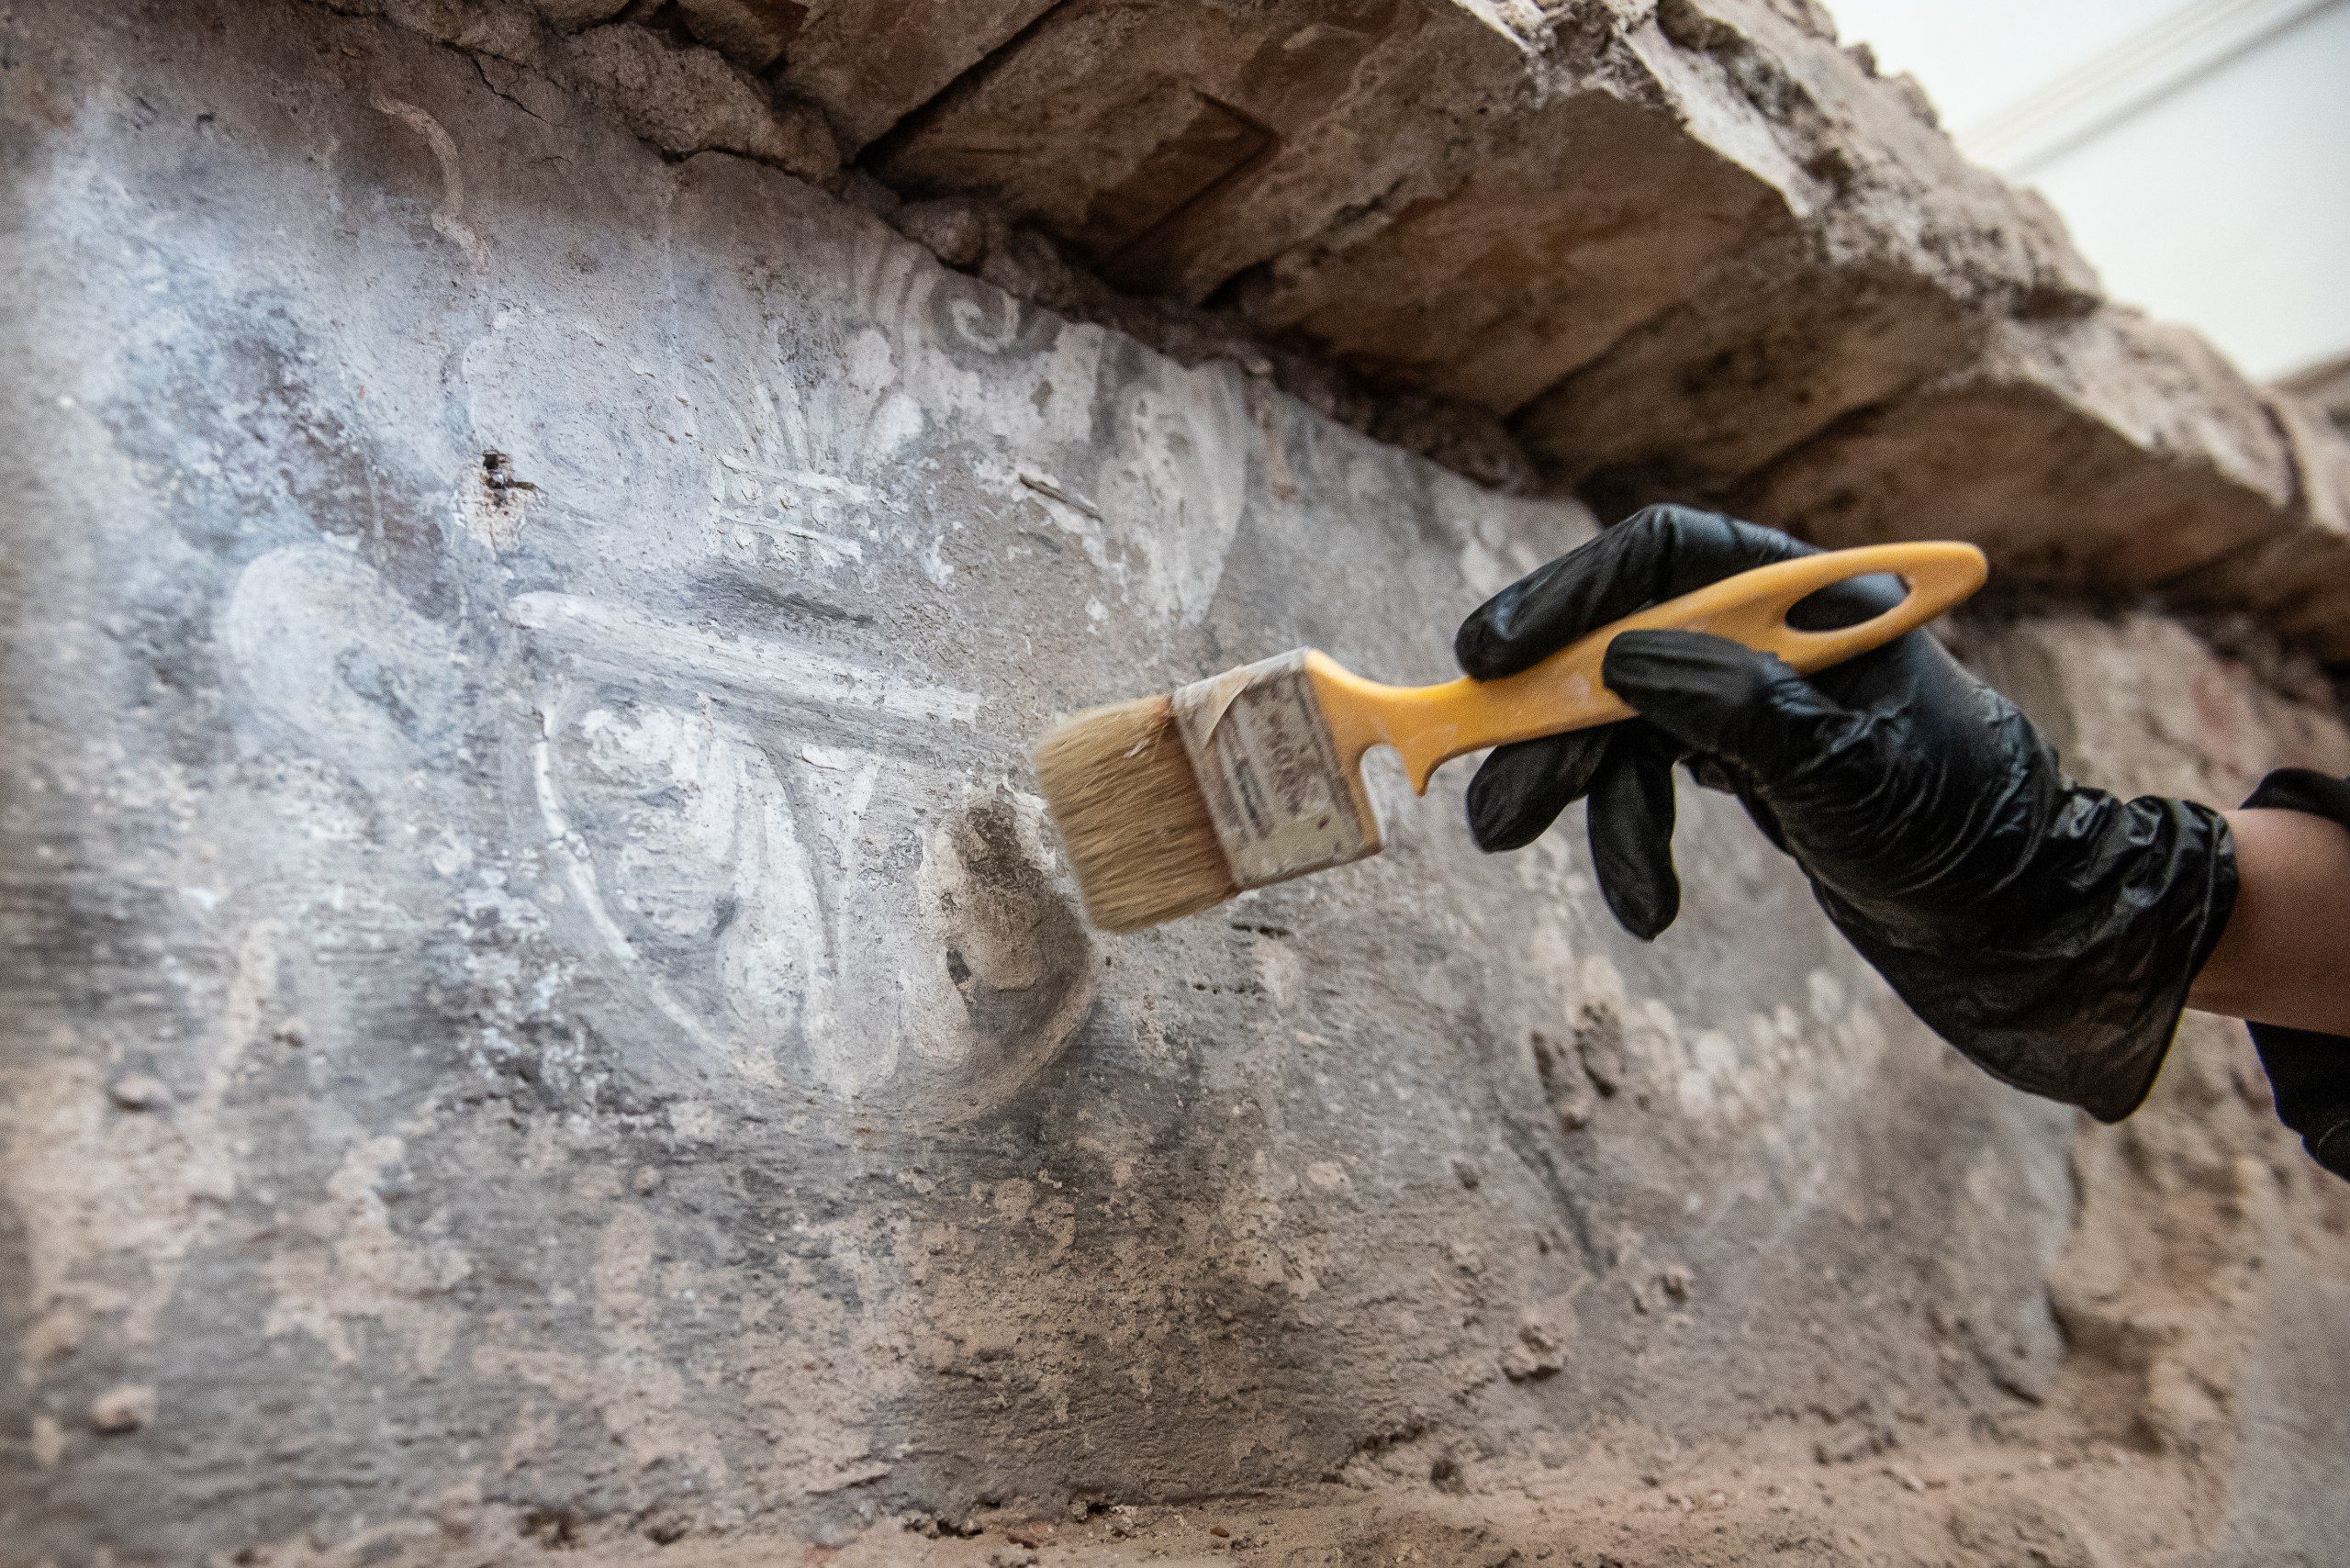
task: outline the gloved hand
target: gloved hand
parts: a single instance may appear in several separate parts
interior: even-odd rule
[[[1673,763],[1684,760],[1700,783],[1734,793],[1763,833],[1799,864],[1829,918],[1931,1028],[1998,1078],[2115,1121],[2136,1107],[2153,1081],[2195,975],[2222,930],[2236,894],[2232,847],[2224,820],[2199,803],[2150,797],[2127,801],[2070,782],[2052,748],[2010,701],[1964,670],[1927,633],[1914,632],[1807,680],[1776,657],[1701,633],[1654,631],[1621,634],[1609,647],[1601,677],[1641,718],[1494,750],[1467,791],[1472,832],[1487,851],[1519,847],[1539,836],[1570,801],[1589,797],[1589,841],[1602,893],[1619,923],[1644,940],[1662,933],[1677,913],[1680,889],[1672,860]],[[1771,529],[1691,509],[1652,506],[1498,593],[1460,627],[1455,654],[1466,673],[1487,679],[1521,670],[1593,628],[1743,569],[1814,552]],[[1855,623],[1899,599],[1897,583],[1864,577],[1822,591],[1800,607],[1798,623],[1816,629]]]

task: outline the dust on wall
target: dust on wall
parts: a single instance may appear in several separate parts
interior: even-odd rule
[[[1572,843],[1485,860],[1460,825],[1456,775],[1422,803],[1382,776],[1388,855],[1128,943],[1083,933],[1021,756],[1042,717],[1305,643],[1401,679],[1438,676],[1459,612],[1591,527],[1573,503],[1501,496],[1325,420],[1228,364],[1183,364],[946,270],[866,211],[737,151],[666,157],[600,109],[387,24],[273,5],[83,6],[33,0],[6,17],[7,285],[0,463],[17,508],[5,618],[6,1043],[0,1063],[0,1539],[27,1562],[464,1561],[561,1546],[797,1541],[876,1553],[996,1550],[970,1519],[1249,1497],[1479,1498],[1586,1477],[1730,1477],[1723,1445],[1777,1443],[1830,1480],[1965,1442],[1978,1455],[2125,1456],[2182,1499],[2152,1512],[2087,1498],[2075,1535],[2177,1553],[2254,1527],[2322,1540],[2333,1497],[2265,1498],[2264,1433],[2330,1419],[2314,1367],[2340,1364],[2340,1204],[2263,1126],[2240,1047],[2199,1037],[2152,1117],[2109,1135],[1994,1086],[1929,1040],[1814,915],[1799,881],[1717,800],[1689,801],[1684,846],[1707,871],[1669,941],[1641,948],[1610,928]],[[2065,680],[2087,649],[2148,681],[2187,679],[2210,726],[2169,734],[2162,766],[2220,789],[2255,758],[2350,765],[2337,722],[2276,700],[2171,627],[2043,622],[1992,636],[2020,687],[2119,770],[2145,766],[2135,696]]]

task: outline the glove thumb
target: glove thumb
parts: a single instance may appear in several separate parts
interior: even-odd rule
[[[1613,639],[1603,659],[1602,682],[1646,719],[1694,752],[1718,758],[1765,788],[1820,756],[1835,752],[1861,717],[1840,706],[1778,657],[1711,634],[1677,630],[1628,631]]]

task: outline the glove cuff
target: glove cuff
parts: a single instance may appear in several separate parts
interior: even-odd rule
[[[2232,837],[2220,812],[2196,802],[2149,796],[2124,802],[2097,791],[2078,790],[2075,807],[2100,822],[2097,832],[2071,839],[2065,864],[2039,868],[2025,882],[2063,888],[2062,909],[2037,922],[2025,900],[1996,940],[1966,952],[1911,948],[1817,882],[1814,890],[1825,912],[1923,1022],[1977,1065],[2014,1087],[2082,1107],[2104,1122],[2119,1121],[2143,1102],[2174,1036],[2191,984],[2222,933],[2238,891]]]

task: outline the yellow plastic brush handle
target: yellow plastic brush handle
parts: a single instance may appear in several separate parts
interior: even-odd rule
[[[1306,667],[1342,757],[1350,769],[1371,745],[1388,744],[1400,755],[1416,792],[1424,793],[1431,774],[1445,761],[1468,752],[1631,718],[1634,711],[1602,685],[1600,670],[1607,644],[1626,630],[1678,629],[1709,633],[1777,655],[1801,673],[1823,669],[1914,630],[1973,594],[1987,578],[1986,558],[1974,544],[1928,542],[1882,544],[1823,553],[1751,569],[1599,628],[1522,672],[1488,682],[1467,678],[1427,687],[1396,687],[1363,679],[1317,652],[1306,655]],[[1872,573],[1897,575],[1908,590],[1899,604],[1851,627],[1821,632],[1798,629],[1785,620],[1791,608],[1823,587]]]

